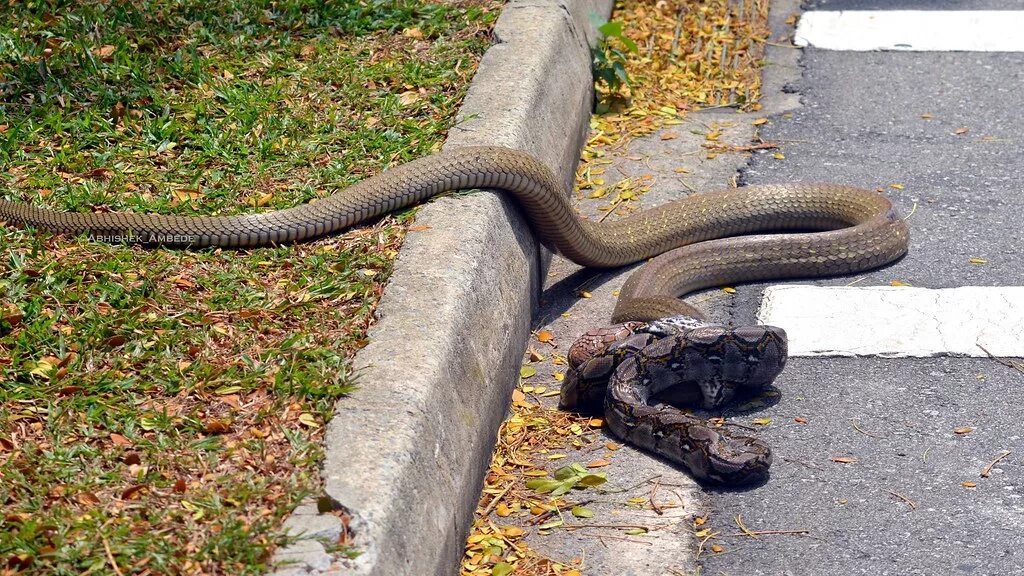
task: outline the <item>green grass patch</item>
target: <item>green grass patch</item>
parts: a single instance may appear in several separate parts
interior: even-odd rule
[[[48,574],[257,574],[265,570],[271,551],[286,541],[279,524],[298,501],[319,491],[320,439],[335,400],[352,388],[348,362],[359,347],[403,235],[407,213],[307,245],[246,251],[141,249],[0,229],[0,571]],[[122,209],[181,214],[229,214],[286,207],[330,194],[382,169],[438,149],[488,39],[499,5],[491,0],[461,0],[457,2],[282,0],[56,2],[5,2],[0,27],[0,192],[9,199],[79,211]]]

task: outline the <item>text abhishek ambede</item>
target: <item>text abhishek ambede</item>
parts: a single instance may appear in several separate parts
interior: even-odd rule
[[[136,244],[193,244],[199,242],[199,236],[195,235],[181,234],[159,234],[137,235],[130,233],[125,233],[121,234],[91,234],[88,236],[90,240],[100,242],[115,244],[119,243]]]

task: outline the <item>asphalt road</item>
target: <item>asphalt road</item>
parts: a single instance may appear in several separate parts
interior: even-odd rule
[[[706,491],[701,495],[723,552],[701,554],[702,575],[1024,574],[1024,446],[1021,411],[1024,404],[1024,374],[991,359],[938,357],[919,359],[860,359],[795,358],[777,381],[780,401],[757,414],[772,420],[760,433],[775,447],[776,461],[768,483],[747,491]],[[911,249],[907,257],[889,268],[864,275],[857,285],[888,285],[893,279],[926,288],[1022,285],[1023,201],[1020,166],[1024,165],[1024,53],[863,53],[827,52],[811,48],[803,51],[800,73],[786,88],[800,95],[802,106],[774,117],[761,131],[762,138],[783,143],[784,161],[759,153],[741,171],[741,184],[799,181],[836,181],[885,190],[907,215],[910,211]],[[833,0],[810,3],[816,9],[1021,9],[1021,2],[894,2]],[[759,285],[728,301],[734,322],[752,322],[760,299]],[[783,531],[754,538],[738,535],[737,516],[750,531]],[[980,472],[1006,450],[1010,452],[983,478]],[[822,285],[845,285],[847,278],[816,282]],[[988,264],[970,264],[970,258],[984,258]]]

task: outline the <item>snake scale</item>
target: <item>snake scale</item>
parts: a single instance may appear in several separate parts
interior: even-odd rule
[[[562,391],[562,407],[603,412],[614,434],[685,467],[698,479],[734,485],[763,479],[771,462],[771,450],[760,440],[713,426],[677,408],[681,403],[698,403],[707,408],[719,407],[743,388],[757,389],[770,383],[786,363],[786,338],[782,329],[760,326],[729,328],[709,323],[701,313],[681,300],[681,295],[703,288],[746,281],[847,274],[884,265],[906,253],[909,231],[888,200],[874,192],[846,186],[792,184],[748,187],[697,194],[605,224],[579,218],[555,175],[531,155],[504,147],[459,148],[403,164],[318,201],[283,210],[249,215],[198,217],[109,212],[63,212],[0,199],[0,221],[63,234],[84,234],[101,241],[192,246],[251,247],[302,241],[326,235],[447,191],[481,188],[504,190],[522,207],[537,238],[550,249],[586,267],[612,268],[652,258],[626,281],[613,315],[614,326],[591,330],[570,348],[570,370]],[[669,405],[655,402],[668,397]]]

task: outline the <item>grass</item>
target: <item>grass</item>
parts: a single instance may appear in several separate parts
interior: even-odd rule
[[[335,400],[352,387],[348,361],[365,342],[365,332],[404,232],[405,214],[307,245],[246,251],[145,250],[0,228],[0,574],[255,574],[263,571],[274,548],[287,541],[280,522],[302,498],[319,492],[319,441]],[[487,40],[498,7],[494,0],[432,2],[275,0],[59,2],[1,0],[5,17],[0,23],[0,191],[6,198],[80,211],[123,209],[181,214],[227,214],[286,207],[335,192],[355,181],[439,147]]]

